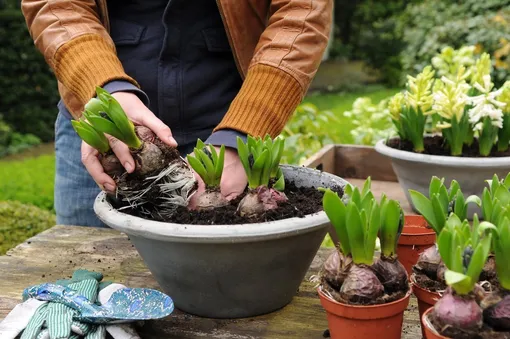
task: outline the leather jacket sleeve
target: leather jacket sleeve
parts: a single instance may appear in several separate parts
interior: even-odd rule
[[[44,56],[46,61],[55,74],[60,86],[64,87],[69,93],[68,97],[64,97],[64,101],[68,102],[73,101],[78,102],[79,106],[83,106],[94,94],[95,86],[101,86],[113,80],[125,80],[137,85],[133,79],[126,75],[121,64],[116,55],[114,44],[107,31],[98,13],[100,13],[94,0],[71,1],[67,0],[22,0],[21,6],[28,28],[37,48]]]
[[[250,62],[246,78],[239,93],[233,102],[224,118],[215,130],[226,129],[233,129],[250,135],[261,136],[268,134],[274,137],[280,133],[307,92],[310,84],[317,71],[328,43],[332,22],[333,0],[270,0],[268,22],[259,39]]]

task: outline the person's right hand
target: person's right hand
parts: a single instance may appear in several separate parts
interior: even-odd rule
[[[173,137],[170,128],[166,125],[149,110],[138,97],[136,94],[125,92],[118,92],[111,94],[119,103],[126,113],[129,119],[136,125],[141,125],[150,129],[164,142],[172,147],[176,147],[177,143]],[[81,156],[82,162],[94,180],[100,188],[110,193],[114,193],[116,188],[115,182],[110,176],[106,174],[98,158],[99,152],[84,142],[82,142],[81,151]],[[130,153],[127,145],[112,136],[107,135],[108,140],[112,150],[128,173],[130,173],[134,170],[135,166],[134,160]]]

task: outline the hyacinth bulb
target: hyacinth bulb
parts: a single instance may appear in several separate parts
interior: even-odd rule
[[[441,257],[438,250],[438,246],[431,246],[420,254],[416,265],[415,266],[416,269],[422,272],[431,278],[435,278],[439,267],[441,263]]]
[[[352,258],[346,257],[339,251],[335,249],[330,255],[325,262],[323,267],[322,278],[331,285],[330,286],[339,291],[347,276],[348,271],[352,264]]]
[[[405,268],[398,259],[394,258],[378,258],[372,266],[372,270],[375,272],[377,277],[384,287],[386,291],[395,291],[406,290],[408,287],[408,276],[407,272]]]
[[[495,303],[489,306],[484,310],[483,315],[485,322],[495,330],[498,331],[510,331],[510,295],[507,295],[502,298],[498,296],[494,298]]]
[[[476,299],[471,296],[459,296],[453,294],[451,288],[448,288],[446,292],[438,302],[434,306],[434,316],[441,325],[442,326],[451,326],[460,329],[471,330],[481,328],[483,321],[483,315],[482,310],[476,301]]]
[[[350,269],[348,274],[340,290],[340,294],[342,298],[350,302],[365,302],[372,301],[384,295],[384,288],[374,272],[369,267],[362,265],[364,266],[353,265]]]

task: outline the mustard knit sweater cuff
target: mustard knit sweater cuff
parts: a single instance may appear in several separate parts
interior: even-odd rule
[[[224,118],[215,130],[226,129],[233,129],[254,136],[259,136],[263,137],[267,134],[274,138],[284,129],[285,125],[302,99],[303,95],[301,86],[296,79],[284,71],[268,65],[259,64],[250,68],[250,69],[240,91],[232,103]]]
[[[57,79],[67,88],[74,93],[83,105],[95,95],[95,86],[101,87],[107,83],[114,80],[125,80],[130,82],[139,87],[135,80],[128,76],[125,72],[112,46],[105,41],[100,35],[83,35],[70,41],[57,50],[55,57],[55,71]]]

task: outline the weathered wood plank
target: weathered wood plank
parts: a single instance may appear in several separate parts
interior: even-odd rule
[[[304,166],[319,169],[339,176],[344,178],[366,179],[369,175],[374,180],[394,182],[398,182],[392,166],[391,160],[375,151],[374,147],[357,145],[347,145],[339,144],[337,145],[326,145],[318,152],[309,158],[304,164]]]
[[[55,226],[20,245],[0,258],[0,320],[20,301],[22,290],[29,285],[51,281],[70,276],[75,269],[82,268],[101,272],[109,279],[134,287],[146,287],[159,289],[157,284],[126,236],[114,230],[63,226]],[[323,334],[327,327],[327,319],[314,287],[308,280],[311,275],[316,274],[331,249],[321,248],[313,262],[293,302],[281,310],[267,315],[247,319],[231,320],[219,320],[195,317],[178,311],[163,320],[147,322],[138,326],[139,333],[144,338],[240,338],[323,338]],[[402,339],[419,338],[421,334],[416,303],[413,297],[406,313]]]

